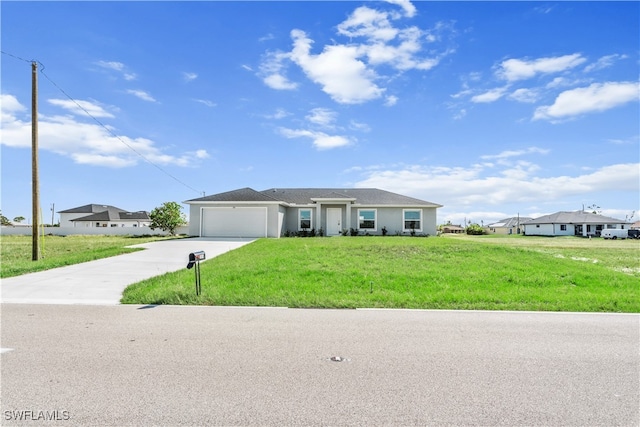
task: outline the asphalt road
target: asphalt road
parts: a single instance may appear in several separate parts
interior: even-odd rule
[[[286,426],[295,425],[376,425],[640,426],[640,315],[501,312],[374,310],[309,310],[277,308],[51,305],[2,304],[1,322],[1,425],[125,426],[236,425]],[[49,416],[59,421],[42,421]]]

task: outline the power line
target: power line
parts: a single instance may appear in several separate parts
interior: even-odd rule
[[[89,117],[95,121],[100,126],[111,135],[127,147],[145,161],[156,168],[163,173],[177,182],[186,187],[199,194],[203,194],[205,193],[192,187],[168,172],[142,154],[116,134],[108,127],[90,113],[79,103],[57,84],[44,72],[45,66],[40,61],[34,60],[27,60],[18,56],[2,51],[0,51],[1,53],[22,61],[30,63],[36,63],[40,65],[40,73],[55,87],[70,100]]]
[[[31,60],[27,60],[16,55],[3,51],[0,50],[1,53],[14,58],[28,63],[37,62],[39,61]]]

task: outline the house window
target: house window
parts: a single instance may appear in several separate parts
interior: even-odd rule
[[[119,225],[115,224],[111,224],[110,227],[116,227]]]
[[[358,228],[365,230],[376,230],[376,224],[377,210],[370,210],[358,209]]]
[[[540,225],[538,224],[536,224],[536,228],[540,228]]]
[[[422,210],[403,210],[403,231],[422,231]]]
[[[306,230],[311,228],[312,216],[312,210],[310,209],[300,209],[299,212],[299,229],[302,230]]]
[[[565,231],[567,230],[567,226],[565,224],[561,224],[563,225],[560,225],[560,229],[561,231]]]

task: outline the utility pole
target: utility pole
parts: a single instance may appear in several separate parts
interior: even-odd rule
[[[37,66],[37,62],[33,60],[32,65],[32,260],[35,261],[39,260],[40,251],[39,248],[39,238],[38,233],[40,212],[39,211],[39,186],[38,163],[38,121],[37,112],[38,108]]]
[[[54,202],[51,206],[51,210],[52,214],[51,219],[52,217],[51,221],[51,225],[53,228],[54,224],[54,218],[55,208],[55,204]]]

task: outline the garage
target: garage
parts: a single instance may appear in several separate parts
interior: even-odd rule
[[[267,207],[210,207],[201,209],[202,226],[200,235],[203,237],[267,237]]]

